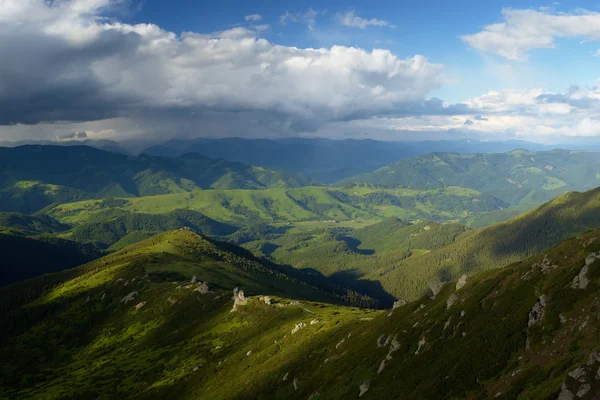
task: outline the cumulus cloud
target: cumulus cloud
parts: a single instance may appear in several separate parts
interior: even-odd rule
[[[282,15],[280,17],[280,22],[282,25],[286,25],[291,22],[296,23],[301,23],[307,25],[309,29],[313,30],[317,22],[317,18],[321,15],[325,15],[327,11],[321,10],[315,10],[311,7],[305,12],[291,13],[287,11]]]
[[[251,14],[253,15],[249,15],[245,16],[245,20],[251,22],[256,22],[262,20],[262,16],[259,14]]]
[[[445,80],[443,68],[420,55],[402,59],[387,50],[376,49],[369,51],[353,47],[335,46],[330,48],[304,49],[277,45],[260,37],[256,30],[240,27],[210,34],[189,32],[178,35],[151,24],[129,25],[101,18],[100,12],[116,3],[109,0],[78,0],[49,2],[42,0],[3,0],[0,9],[0,86],[0,124],[38,124],[43,122],[107,120],[125,118],[143,122],[155,118],[192,121],[197,128],[199,121],[212,121],[218,130],[218,121],[239,121],[238,128],[258,124],[257,129],[286,131],[313,130],[330,121],[353,119],[354,115],[368,116],[386,113],[424,101],[429,92],[441,86]]]
[[[369,19],[363,18],[357,15],[354,10],[349,10],[343,14],[338,15],[339,22],[344,26],[357,28],[364,29],[370,26],[396,28],[396,26],[392,24],[385,20],[380,20],[375,18]]]
[[[481,32],[460,37],[472,47],[479,50],[494,53],[505,58],[513,60],[520,60],[525,59],[529,50],[540,48],[551,48],[555,46],[555,39],[562,37],[578,37],[590,40],[600,40],[600,13],[579,9],[572,13],[557,13],[550,9],[534,10],[513,9],[507,8],[502,11],[503,22],[487,25]]]

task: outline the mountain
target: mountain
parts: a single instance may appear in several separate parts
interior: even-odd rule
[[[368,172],[404,158],[437,151],[455,151],[464,153],[500,152],[523,148],[534,151],[539,150],[549,150],[548,146],[519,141],[497,142],[488,142],[469,140],[410,142],[387,142],[372,140],[336,140],[317,138],[259,139],[228,138],[224,139],[207,139],[201,138],[189,140],[173,139],[161,145],[151,147],[145,150],[145,154],[167,157],[174,157],[191,152],[202,154],[209,157],[220,158],[273,169],[301,173],[315,180],[330,183],[364,172]]]
[[[276,187],[295,187],[307,184],[307,180],[297,175],[221,160],[212,159],[196,154],[187,154],[171,159],[143,155],[136,157],[104,151],[84,146],[24,146],[15,148],[0,148],[0,210],[32,213],[52,203],[62,203],[90,198],[125,196],[142,196],[183,192],[201,189],[252,189]]]
[[[308,187],[285,189],[246,190],[205,190],[167,195],[122,199],[109,201],[92,200],[54,206],[43,211],[64,223],[75,224],[98,222],[116,210],[145,214],[164,214],[179,209],[187,209],[199,212],[214,220],[240,226],[262,223],[281,223],[307,222],[324,223],[350,222],[358,220],[380,220],[386,217],[394,216],[406,219],[453,220],[488,211],[497,210],[507,206],[504,202],[471,189],[448,187],[423,190],[403,189],[388,189],[363,186],[344,188]]]
[[[266,267],[223,250],[218,245],[183,231],[161,235],[85,266],[0,289],[0,309],[5,321],[0,327],[0,389],[9,398],[230,399],[440,399],[445,398],[504,399],[592,398],[600,393],[600,386],[595,378],[600,362],[597,346],[597,292],[600,282],[600,231],[589,232],[526,261],[470,277],[466,282],[435,287],[430,296],[385,312],[331,305],[316,300],[320,294],[301,284],[272,275]],[[245,296],[230,296],[235,285],[247,291]],[[193,274],[208,285],[190,281]]]
[[[344,181],[343,184],[364,183],[389,187],[404,186],[419,188],[435,187],[441,185],[451,185],[471,188],[498,198],[509,204],[529,203],[540,204],[568,191],[592,189],[600,184],[600,151],[590,151],[555,150],[547,152],[532,152],[524,150],[517,150],[506,153],[480,154],[434,153],[406,159],[388,165],[375,171],[355,176]]]

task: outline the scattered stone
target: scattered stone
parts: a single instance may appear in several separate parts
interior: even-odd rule
[[[299,390],[297,389],[301,386],[301,382],[300,381],[296,376],[293,381],[293,384],[294,390]]]
[[[466,276],[468,275],[462,275],[459,279],[456,284],[456,290],[459,290],[466,285],[468,277]]]
[[[596,253],[592,253],[587,256],[585,260],[585,264],[582,268],[578,275],[574,277],[572,284],[572,289],[586,289],[589,283],[589,280],[587,276],[589,267],[598,257]]]
[[[361,397],[369,390],[370,386],[370,382],[371,381],[367,380],[361,385],[360,384],[359,391],[360,389],[359,397]]]
[[[456,294],[452,294],[447,300],[446,305],[448,310],[457,302],[459,298]]]
[[[466,313],[463,309],[463,312],[462,310],[460,316],[463,317],[467,314]]]
[[[384,360],[386,359],[382,360],[378,369],[377,374],[380,374],[384,369],[386,364],[386,360]]]
[[[91,299],[91,297],[89,296],[87,296],[85,303],[88,303]]]
[[[193,368],[193,372],[195,372],[199,370],[199,369],[203,366],[199,364],[197,365]]]
[[[583,398],[591,389],[591,385],[589,384],[583,384],[579,389],[577,393],[577,397],[579,398]]]
[[[562,314],[559,314],[559,318],[561,323],[563,324],[567,322],[567,318]]]
[[[320,393],[319,392],[315,392],[313,393],[309,396],[308,400],[315,400],[319,398],[320,397]]]
[[[550,165],[546,165],[544,168],[549,171],[551,171],[555,168],[554,167]]]
[[[466,337],[466,332],[462,332],[462,337]]]
[[[248,351],[246,354],[246,356],[250,356],[252,353],[252,351]]]
[[[127,304],[129,302],[134,300],[135,296],[139,295],[137,291],[134,291],[125,296],[121,301],[121,303]]]
[[[533,307],[529,314],[528,328],[529,327],[536,325],[543,317],[545,310],[547,297],[545,295],[541,295],[538,299],[536,303]]]
[[[418,343],[418,348],[415,353],[415,355],[418,355],[423,347],[426,343],[426,339],[424,336],[423,339],[422,337]]]
[[[446,330],[449,326],[451,322],[451,321],[450,317],[446,322],[444,326],[444,330]]]
[[[568,376],[580,382],[584,383],[586,380],[587,367],[581,366],[572,371],[568,373]]]
[[[429,285],[429,292],[428,294],[431,299],[434,299],[441,290],[444,284],[445,283],[441,282],[438,278],[436,280],[429,282],[428,287]]]
[[[119,278],[114,282],[117,283],[124,281],[124,279],[123,278]]]
[[[267,305],[271,305],[271,298],[268,296],[261,296],[260,298],[259,296],[259,301],[261,301],[265,303]]]
[[[377,347],[380,348],[384,346],[385,345],[386,337],[385,335],[381,335],[377,340]]]
[[[310,325],[314,325],[320,322],[319,320],[315,319],[314,319],[310,321]]]
[[[341,339],[336,345],[336,349],[337,349],[345,342],[345,338],[343,339]]]
[[[198,292],[201,294],[205,294],[209,293],[209,287],[207,283],[205,282],[200,284],[192,291],[194,292]]]
[[[103,293],[101,299],[102,300],[104,300],[106,296],[106,293]]]
[[[306,324],[303,322],[299,322],[301,323],[296,324],[291,333],[294,334],[305,327],[306,327]]]
[[[392,311],[393,310],[397,308],[398,308],[407,304],[407,301],[403,300],[398,300],[393,303]]]
[[[287,373],[283,376],[282,381],[285,381],[283,382],[287,381],[287,380],[289,376],[289,372],[285,372]]]
[[[193,276],[193,278],[192,278],[190,283],[193,284],[197,284],[199,281],[197,277],[198,276]]]
[[[146,305],[146,303],[148,302],[144,301],[139,303],[135,306],[136,310],[138,310]]]
[[[234,304],[232,309],[231,312],[236,311],[239,306],[242,306],[247,304],[247,299],[245,298],[243,290],[240,290],[240,289],[236,287],[233,291],[233,295],[232,299],[234,300]]]

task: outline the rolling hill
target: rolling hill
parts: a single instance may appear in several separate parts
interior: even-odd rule
[[[172,159],[143,155],[136,157],[108,152],[85,146],[22,146],[14,148],[0,148],[0,210],[29,213],[37,211],[53,203],[62,203],[94,198],[144,196],[185,192],[202,189],[242,189],[281,188],[303,186],[309,183],[307,179],[294,174],[209,158],[196,154],[188,154]]]
[[[579,191],[592,189],[600,185],[600,151],[584,151],[556,150],[544,152],[533,152],[522,150],[516,150],[506,153],[478,154],[436,153],[405,159],[368,173],[358,175],[343,181],[344,185],[357,182],[390,187],[407,186],[418,188],[425,188],[443,185],[452,185],[470,188],[486,193],[512,205],[521,203],[532,204],[540,204],[568,191]]]
[[[600,282],[600,232],[592,231],[523,262],[473,276],[460,285],[446,284],[430,296],[385,312],[325,304],[317,300],[322,293],[296,282],[272,275],[267,268],[229,252],[185,230],[161,235],[82,267],[0,289],[0,307],[6,322],[0,326],[0,391],[10,398],[23,398],[220,399],[342,399],[350,398],[419,400],[429,398],[509,399],[592,398],[600,392],[595,375],[600,363],[597,346],[598,312],[597,292]],[[248,296],[231,295],[235,286],[245,289]]]

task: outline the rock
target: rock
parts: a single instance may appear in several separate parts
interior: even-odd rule
[[[300,380],[296,377],[295,379],[294,377],[293,384],[294,390],[298,390],[298,389],[301,385],[301,384]]]
[[[371,381],[367,380],[359,387],[360,392],[359,393],[359,397],[361,397],[369,390],[370,386],[370,382]]]
[[[336,349],[337,349],[345,342],[345,338],[343,339],[341,339],[336,345]]]
[[[146,301],[144,301],[139,303],[135,306],[136,310],[138,310],[146,305]]]
[[[121,301],[121,303],[127,304],[128,302],[133,301],[136,296],[138,295],[138,292],[136,291],[134,291],[125,296]]]
[[[415,355],[418,355],[423,347],[426,343],[426,339],[424,336],[423,339],[422,337],[418,343],[418,348],[415,353]]]
[[[176,304],[178,302],[177,300],[170,297],[168,299],[167,297],[167,302],[172,305]]]
[[[378,369],[377,374],[379,374],[384,370],[386,362],[385,358],[384,360],[382,360]]]
[[[252,353],[252,351],[248,351],[246,354],[246,356],[250,356]]]
[[[588,394],[588,393],[591,389],[591,385],[589,384],[583,384],[579,389],[576,394],[578,398],[582,398],[586,395]]]
[[[198,292],[201,294],[205,294],[209,293],[209,287],[207,283],[205,282],[200,284],[192,291],[194,292]]]
[[[242,306],[247,304],[247,299],[245,298],[243,290],[238,290],[240,289],[236,287],[233,292],[233,296],[232,298],[234,301],[234,305],[231,311],[231,312],[236,311],[239,306]]]
[[[445,323],[444,326],[444,330],[446,330],[449,326],[451,322],[451,321],[450,317]]]
[[[575,289],[586,289],[589,283],[589,281],[587,277],[588,270],[588,266],[584,266],[581,270],[578,275],[574,277],[572,284],[572,288]]]
[[[588,255],[585,260],[585,266],[588,266],[592,264],[595,260],[599,258],[597,254],[596,256],[596,253],[592,253]]]
[[[289,376],[289,372],[285,372],[287,373],[283,376],[282,381],[285,381],[283,382],[287,381],[287,380]]]
[[[193,368],[193,372],[195,372],[199,370],[199,369],[203,366],[199,364],[197,365]]]
[[[568,389],[564,388],[563,388],[559,394],[557,400],[574,400],[575,398],[575,397]]]
[[[542,319],[545,311],[546,301],[546,296],[540,296],[530,312],[529,315],[528,327],[534,326],[536,324]]]
[[[559,318],[561,323],[563,324],[567,322],[567,318],[562,314],[559,314]]]
[[[404,300],[398,300],[393,303],[392,311],[393,310],[402,306],[406,305],[408,303]]]
[[[192,278],[190,283],[195,284],[199,282],[198,278],[196,277],[198,276],[193,276],[193,278]]]
[[[291,334],[293,334],[297,333],[297,332],[307,326],[306,325],[304,322],[299,322],[301,323],[296,324],[294,328],[292,329]]]
[[[315,400],[319,398],[320,397],[320,393],[319,392],[315,392],[313,393],[309,396],[308,400]]]
[[[572,371],[568,373],[568,376],[582,383],[586,382],[587,368],[583,366],[581,366]]]
[[[271,298],[268,296],[263,296],[259,298],[259,301],[261,301],[265,303],[267,305],[271,305]]]
[[[467,314],[466,313],[463,309],[463,312],[462,310],[460,316],[463,317]]]
[[[310,321],[310,325],[314,325],[320,322],[319,320],[315,319],[314,319]]]
[[[456,284],[456,290],[459,290],[466,285],[467,281],[467,275],[462,275],[459,279]]]
[[[452,294],[447,300],[446,305],[448,311],[456,302],[457,302],[459,298],[456,294]]]
[[[445,284],[438,279],[432,281],[428,283],[429,289],[429,294],[428,294],[431,299],[435,298],[439,293],[444,285]]]
[[[101,299],[102,300],[104,300],[106,296],[106,293],[103,293]]]
[[[377,340],[377,347],[380,348],[384,346],[385,345],[386,337],[385,335],[381,335]]]

